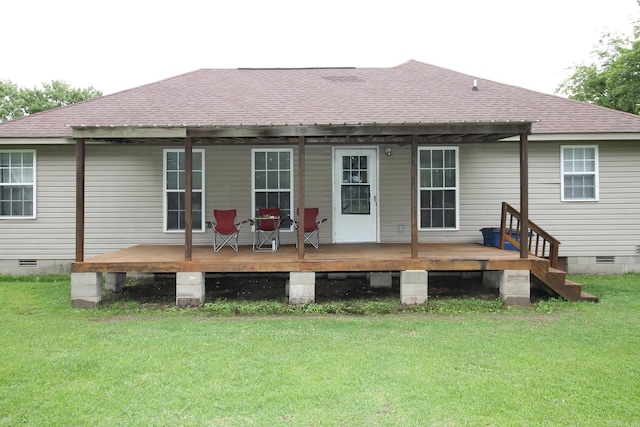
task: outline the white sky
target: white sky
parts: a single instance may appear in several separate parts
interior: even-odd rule
[[[3,41],[0,51],[0,80],[9,80],[21,87],[31,87],[55,80],[63,80],[75,87],[92,86],[108,94],[202,68],[354,66],[359,67],[392,67],[413,59],[487,79],[550,93],[569,75],[568,68],[590,60],[590,53],[604,32],[628,35],[640,13],[637,0],[243,0],[10,0],[0,7],[0,31]]]

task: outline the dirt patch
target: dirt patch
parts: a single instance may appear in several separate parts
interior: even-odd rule
[[[206,290],[205,301],[210,302],[221,299],[232,300],[246,300],[250,301],[269,300],[286,301],[285,286],[288,274],[217,274],[206,276],[205,288]],[[316,303],[343,300],[391,298],[400,298],[400,290],[399,277],[393,276],[391,288],[372,288],[369,284],[369,279],[365,274],[357,275],[350,275],[345,278],[338,278],[318,273],[316,280]],[[431,273],[429,277],[428,295],[430,299],[449,298],[464,298],[495,299],[499,297],[498,290],[483,286],[480,274]],[[122,292],[110,294],[107,299],[122,301],[130,300],[150,304],[175,304],[175,275],[157,275],[152,278],[130,280]],[[532,289],[532,301],[547,297],[543,292]]]

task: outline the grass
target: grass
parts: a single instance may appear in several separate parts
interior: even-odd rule
[[[351,301],[345,304],[362,308],[350,312],[337,302],[310,305],[285,315],[274,308],[278,302],[226,302],[191,310],[152,307],[128,302],[87,310],[70,308],[68,277],[0,277],[0,425],[193,426],[557,426],[640,426],[640,274],[620,276],[575,276],[571,279],[585,284],[585,291],[600,296],[600,303],[571,303],[555,300],[541,301],[529,309],[505,308],[495,301],[467,300],[438,300],[428,309],[402,311],[388,301]]]

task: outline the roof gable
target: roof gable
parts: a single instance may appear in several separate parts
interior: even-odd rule
[[[533,125],[533,134],[556,133],[595,133],[640,132],[640,117],[634,115],[491,81],[411,60],[396,67],[386,68],[231,69],[203,69],[81,103],[43,112],[0,124],[0,137],[68,137],[72,135],[71,126],[245,126],[383,123],[419,123],[540,121]],[[474,79],[478,82],[478,90],[473,90]]]

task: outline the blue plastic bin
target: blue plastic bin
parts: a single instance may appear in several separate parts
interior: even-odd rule
[[[500,241],[500,227],[495,227],[493,228],[482,228],[481,230],[483,237],[483,243],[484,245],[498,248]],[[508,242],[506,240],[504,249],[509,250],[516,251],[520,250]],[[517,242],[521,241],[517,235],[517,230],[510,230],[510,234]]]

